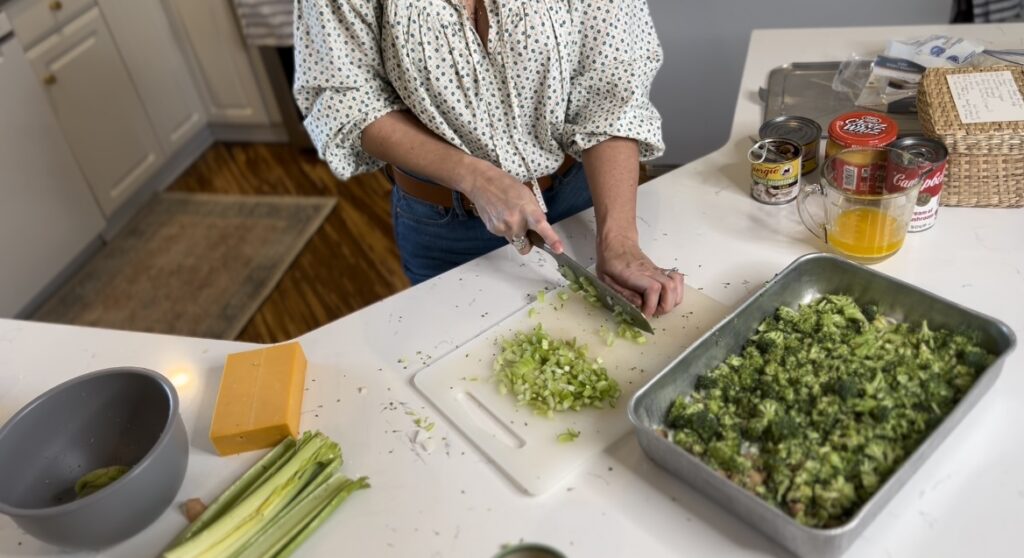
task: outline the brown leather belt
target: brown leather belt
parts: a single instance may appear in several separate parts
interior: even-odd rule
[[[405,193],[422,201],[448,208],[453,207],[453,189],[430,182],[425,181],[411,175],[392,165],[387,165],[385,171],[395,184]],[[554,184],[554,177],[564,175],[577,161],[567,154],[564,161],[554,173],[537,178],[537,182],[541,191],[547,191]],[[476,207],[468,197],[462,196],[462,205],[467,212],[477,215]],[[530,183],[528,182],[523,185],[530,188]]]

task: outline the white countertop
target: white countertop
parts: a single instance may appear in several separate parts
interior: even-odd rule
[[[370,475],[373,489],[354,495],[300,550],[301,556],[492,556],[502,544],[522,539],[554,545],[571,557],[620,556],[785,556],[782,550],[648,461],[631,435],[620,439],[554,492],[538,499],[522,494],[411,386],[412,374],[508,316],[557,276],[539,253],[522,261],[506,248],[300,337],[309,362],[302,428],[322,430],[342,444],[347,475]],[[690,284],[733,308],[799,255],[822,249],[798,221],[795,205],[765,207],[748,197],[748,166],[743,156],[762,116],[756,93],[772,67],[788,62],[838,60],[855,51],[880,50],[886,39],[941,32],[985,39],[1004,48],[1024,48],[1024,24],[757,31],[752,36],[729,143],[714,153],[642,186],[639,197],[640,228],[645,248],[656,262],[684,270]],[[1015,352],[998,383],[860,538],[846,556],[965,556],[983,549],[987,556],[1021,555],[1020,519],[1024,516],[1024,445],[1011,443],[1024,419],[1024,351]],[[257,459],[258,453],[221,459],[212,453],[207,434],[221,368],[226,354],[250,347],[246,344],[0,320],[0,423],[45,389],[81,373],[109,366],[134,365],[160,370],[177,384],[191,441],[191,459],[179,499],[215,496]],[[944,208],[934,229],[910,236],[901,252],[876,268],[1004,321],[1020,335],[1024,332],[1024,210]],[[123,557],[152,556],[185,525],[180,513],[172,507],[149,529],[102,555]],[[57,551],[20,532],[9,519],[0,517],[0,556],[52,555]],[[575,256],[592,257],[592,214],[588,212],[559,226]],[[416,450],[407,437],[413,426],[402,404],[434,418],[437,449],[428,454]]]

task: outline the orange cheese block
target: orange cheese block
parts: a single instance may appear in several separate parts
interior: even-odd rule
[[[293,342],[261,349],[228,355],[221,380],[210,431],[211,442],[220,455],[228,455],[275,446],[287,436],[297,437],[299,433],[300,410],[304,389],[306,358],[299,343]]]

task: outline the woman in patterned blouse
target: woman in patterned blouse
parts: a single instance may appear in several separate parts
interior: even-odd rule
[[[639,249],[636,221],[636,193],[639,162],[662,154],[661,119],[649,99],[650,84],[661,62],[661,50],[645,0],[298,0],[295,18],[296,98],[320,155],[341,179],[390,164],[395,234],[406,273],[415,284],[510,242],[524,255],[531,247],[522,237],[534,229],[556,251],[563,243],[550,224],[593,204],[597,228],[598,275],[650,315],[667,312],[682,301],[683,275],[657,266]]]

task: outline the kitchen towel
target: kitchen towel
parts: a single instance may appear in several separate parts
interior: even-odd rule
[[[236,12],[243,35],[247,43],[253,46],[263,46],[286,47],[293,45],[293,13],[294,7],[293,0],[233,0]]]

